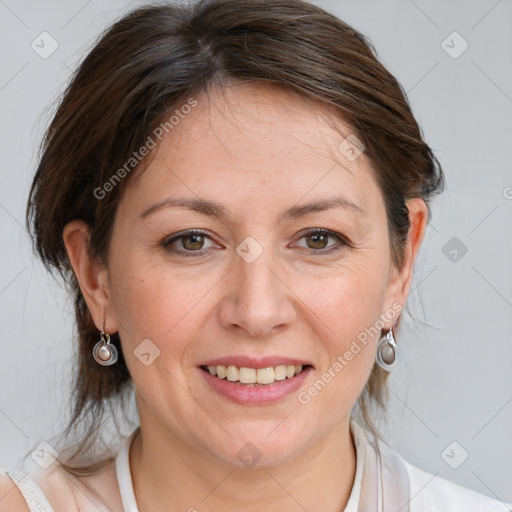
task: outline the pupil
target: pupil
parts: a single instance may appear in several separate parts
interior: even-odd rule
[[[201,245],[201,241],[202,235],[187,235],[184,239],[184,244],[183,244],[186,249],[196,249],[201,248],[193,245],[197,244]],[[191,244],[190,244],[186,242],[193,239],[192,243],[192,247]]]
[[[183,244],[186,249],[198,249],[197,245],[201,246],[203,235],[188,235],[184,238],[184,242]],[[326,240],[327,236],[321,233],[310,235],[309,239],[310,238],[313,242],[313,246],[314,245],[316,249],[325,247]]]
[[[316,233],[318,234],[311,235],[310,238],[313,239],[313,243],[316,244],[320,244],[320,247],[312,247],[315,248],[321,248],[325,247],[326,235],[321,233]]]

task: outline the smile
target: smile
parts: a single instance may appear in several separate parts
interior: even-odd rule
[[[280,381],[291,379],[302,372],[302,371],[310,365],[303,366],[301,365],[281,365],[259,368],[239,367],[232,365],[216,365],[200,366],[203,370],[208,372],[219,379],[225,379],[230,382],[241,385],[249,386],[268,385]]]

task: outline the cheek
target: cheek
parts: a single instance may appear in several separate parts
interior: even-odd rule
[[[385,293],[387,273],[385,257],[381,263],[376,252],[358,261],[354,260],[321,279],[307,280],[307,296],[305,287],[297,294],[307,297],[310,315],[318,329],[318,338],[321,342],[319,353],[322,364],[315,383],[307,391],[301,403],[306,403],[322,391],[322,400],[326,404],[336,404],[336,410],[344,410],[351,407],[367,381],[375,360],[375,350],[382,328],[380,321]]]
[[[337,373],[343,373],[344,378],[358,382],[366,379],[374,360],[374,348],[381,331],[375,327],[381,308],[380,294],[376,294],[374,289],[362,287],[359,281],[350,286],[345,286],[338,295],[334,295],[324,311],[323,320],[329,327],[323,339],[329,360],[328,369]]]
[[[305,278],[296,281],[301,290],[297,293],[301,297],[308,297],[305,301],[312,311],[322,320],[326,337],[333,346],[342,348],[345,343],[366,328],[374,324],[381,312],[386,293],[387,277],[386,259],[379,260],[377,252],[367,252],[363,257],[355,256],[341,265],[320,276]]]
[[[164,355],[170,354],[173,366],[181,361],[181,355],[187,347],[187,343],[193,338],[204,321],[205,307],[208,301],[205,292],[211,289],[220,277],[213,272],[203,272],[194,274],[173,271],[168,265],[151,265],[136,260],[130,261],[125,258],[122,264],[117,267],[112,279],[112,300],[119,331],[128,352],[132,351],[145,339],[151,340]]]

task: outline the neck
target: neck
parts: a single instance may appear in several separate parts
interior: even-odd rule
[[[356,454],[349,428],[349,417],[318,443],[289,460],[279,465],[263,468],[233,466],[180,441],[167,430],[160,428],[145,430],[141,421],[141,430],[134,440],[130,452],[130,461],[134,491],[140,512],[148,511],[157,512],[193,511],[210,512],[221,510],[227,512],[243,510],[249,512],[257,511],[278,512],[285,510],[322,510],[326,512],[338,512],[344,509],[348,501],[354,480],[356,465]]]

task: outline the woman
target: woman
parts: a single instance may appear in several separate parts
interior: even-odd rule
[[[12,470],[3,475],[0,510],[19,511],[260,511],[490,511],[507,510],[507,505],[419,470],[380,442],[367,412],[370,403],[384,404],[386,377],[397,357],[396,328],[409,291],[413,269],[428,219],[430,199],[443,188],[443,172],[422,136],[398,82],[379,62],[364,36],[319,8],[301,1],[221,0],[184,7],[173,5],[139,8],[111,27],[81,64],[49,128],[26,211],[38,254],[49,269],[57,269],[69,284],[75,301],[79,349],[74,416],[68,430],[90,420],[88,434],[99,435],[104,404],[134,389],[140,422],[114,458],[95,458],[84,464],[92,441],[86,437],[71,456],[41,447],[39,468],[27,475]],[[351,417],[356,401],[376,442],[370,443],[363,428]]]

